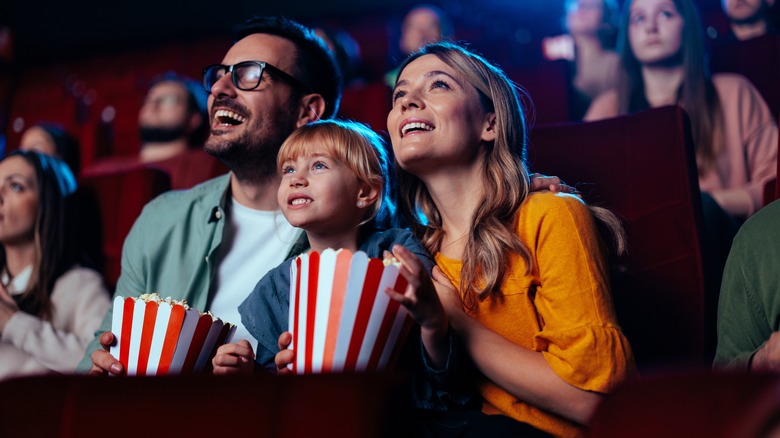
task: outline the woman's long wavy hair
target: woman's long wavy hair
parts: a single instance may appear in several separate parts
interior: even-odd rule
[[[680,62],[684,70],[684,78],[677,92],[677,103],[684,108],[690,117],[693,140],[694,140],[699,174],[706,173],[715,163],[715,152],[722,141],[720,103],[707,69],[702,28],[698,12],[692,0],[672,0],[683,20],[682,40]],[[620,22],[617,47],[621,60],[621,66],[617,77],[618,114],[626,114],[650,107],[645,95],[642,66],[633,53],[629,39],[630,13],[632,1],[627,1]]]
[[[75,189],[75,178],[66,164],[58,159],[32,151],[15,151],[8,156],[18,156],[26,160],[35,170],[39,201],[37,214],[34,226],[34,236],[35,256],[31,276],[26,289],[22,294],[13,296],[20,310],[47,320],[51,318],[52,308],[50,297],[57,279],[74,264],[74,258],[66,242],[65,197]],[[6,252],[4,246],[0,244],[0,267],[7,268]]]
[[[496,140],[484,144],[485,156],[482,178],[484,198],[474,213],[472,230],[468,237],[462,260],[463,265],[459,288],[465,307],[475,309],[479,301],[499,294],[513,254],[518,254],[525,260],[528,271],[533,269],[529,251],[516,233],[517,213],[529,193],[530,177],[525,163],[526,153],[526,125],[517,86],[510,81],[502,71],[477,54],[455,44],[443,42],[429,45],[409,57],[401,66],[401,73],[407,65],[423,55],[434,55],[457,72],[477,90],[483,109],[496,115]],[[399,205],[401,212],[428,251],[433,254],[439,251],[444,234],[441,216],[427,188],[420,179],[397,166]],[[603,209],[596,209],[596,217],[605,220],[618,237],[619,251],[623,248],[622,228],[614,215]]]

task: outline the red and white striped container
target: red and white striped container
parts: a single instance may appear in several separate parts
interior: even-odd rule
[[[296,351],[296,360],[288,367],[296,374],[346,372],[383,371],[394,362],[411,326],[411,319],[406,310],[396,301],[390,299],[385,290],[390,288],[402,293],[408,284],[400,274],[397,264],[385,264],[381,258],[370,258],[364,253],[328,249],[321,253],[313,252],[297,257],[291,265],[289,328],[294,338],[290,348]]]
[[[218,347],[230,341],[236,329],[234,325],[169,299],[161,300],[155,293],[138,297],[115,297],[114,302],[112,329],[116,339],[115,345],[111,347],[110,353],[124,365],[128,375],[159,375],[196,373],[208,369]]]

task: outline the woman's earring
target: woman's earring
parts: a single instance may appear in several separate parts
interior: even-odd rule
[[[357,206],[359,208],[364,208],[365,205],[363,201],[358,201]]]

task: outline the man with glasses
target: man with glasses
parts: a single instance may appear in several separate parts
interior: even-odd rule
[[[324,43],[307,28],[287,19],[262,17],[250,20],[236,30],[234,43],[220,64],[205,67],[203,81],[207,93],[211,132],[203,149],[224,163],[232,171],[188,190],[164,194],[147,205],[125,241],[122,258],[122,270],[115,295],[128,297],[153,292],[185,300],[194,308],[208,310],[224,320],[239,325],[234,340],[245,339],[240,343],[245,357],[252,357],[256,342],[240,324],[238,307],[262,276],[289,256],[300,252],[306,242],[301,240],[302,233],[288,224],[278,210],[276,194],[280,180],[276,168],[276,155],[281,144],[295,128],[321,118],[330,118],[337,112],[341,91],[341,80],[336,66]],[[100,329],[101,335],[93,341],[78,368],[94,374],[125,374],[124,367],[105,350],[115,341],[110,331],[112,314],[109,310]]]

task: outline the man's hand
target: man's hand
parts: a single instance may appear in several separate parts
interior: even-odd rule
[[[116,341],[112,332],[105,332],[100,335],[99,341],[104,350],[97,350],[92,353],[92,366],[88,372],[88,375],[121,375],[125,374],[125,370],[122,364],[109,353],[109,349]]]
[[[535,191],[548,190],[557,193],[566,193],[575,195],[579,197],[582,197],[579,191],[575,188],[567,185],[557,176],[549,176],[538,173],[534,173],[530,175],[530,180],[531,184],[529,189],[531,192]]]
[[[751,371],[764,372],[780,372],[780,332],[773,332],[769,339],[754,355],[751,364]]]

